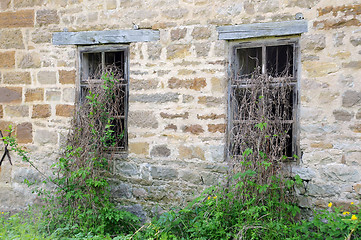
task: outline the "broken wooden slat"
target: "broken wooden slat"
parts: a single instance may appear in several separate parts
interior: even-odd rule
[[[219,40],[231,40],[252,38],[259,37],[273,36],[277,36],[294,35],[303,33],[308,31],[308,24],[306,20],[295,20],[291,21],[276,22],[264,23],[258,23],[238,25],[226,26],[216,27],[219,34]]]

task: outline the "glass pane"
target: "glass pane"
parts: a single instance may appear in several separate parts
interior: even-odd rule
[[[261,72],[262,60],[262,49],[263,48],[260,47],[256,48],[246,48],[238,49],[237,52],[238,64],[238,68],[237,77],[247,77],[253,73],[256,72],[256,73],[260,73]]]
[[[293,76],[293,46],[291,45],[282,45],[280,46],[272,46],[266,47],[266,60],[267,58],[266,70],[268,74],[269,75],[273,77],[292,76]]]

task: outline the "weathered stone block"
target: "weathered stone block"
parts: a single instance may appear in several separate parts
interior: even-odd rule
[[[44,4],[44,0],[14,0],[14,7],[17,8],[31,7],[38,6],[42,6],[40,5]]]
[[[197,124],[192,125],[184,126],[183,127],[183,132],[187,132],[186,133],[188,132],[193,134],[198,135],[204,132],[204,131],[201,125]]]
[[[166,18],[173,19],[180,19],[188,15],[188,10],[184,8],[177,8],[175,9],[169,9],[162,12],[162,15],[166,17]]]
[[[329,149],[332,149],[333,148],[333,144],[325,142],[314,142],[316,143],[312,143],[309,145],[313,148]]]
[[[3,74],[3,80],[5,84],[31,84],[31,77],[29,72],[7,72]]]
[[[189,113],[189,112],[174,114],[170,114],[162,112],[161,111],[160,115],[162,118],[171,119],[179,118],[188,119]]]
[[[36,29],[31,35],[31,41],[34,43],[40,44],[43,43],[51,43],[52,37],[52,33],[49,31],[44,30],[40,29]]]
[[[213,120],[218,119],[225,119],[226,115],[225,117],[225,114],[218,114],[210,113],[212,114],[204,115],[197,114],[197,118],[200,119],[205,120],[209,119]]]
[[[33,27],[34,25],[34,10],[18,10],[20,11],[12,12],[4,12],[0,13],[0,28],[12,28],[29,27]]]
[[[118,183],[114,184],[114,182],[111,187],[111,189],[112,197],[121,198],[128,198],[126,199],[132,198],[132,189],[131,185],[123,183]]]
[[[302,39],[302,45],[304,49],[310,50],[314,50],[318,51],[324,49],[326,46],[326,40],[325,35],[321,34],[316,34],[312,35],[307,35],[303,38]]]
[[[168,93],[160,94],[162,93],[158,93],[156,94],[143,94],[131,95],[130,98],[130,102],[138,102],[151,103],[149,102],[157,103],[176,102],[178,102],[179,98],[179,94],[177,93]]]
[[[334,112],[333,110],[333,115],[337,121],[343,121],[347,122],[352,120],[351,119],[353,116],[353,114],[345,110],[335,110]]]
[[[17,103],[21,102],[22,98],[22,88],[18,87],[0,87],[0,103]]]
[[[46,101],[56,101],[56,102],[60,101],[61,97],[61,91],[59,90],[46,90],[46,95],[45,93],[46,99]]]
[[[137,198],[141,198],[143,199],[147,197],[148,195],[147,191],[145,189],[141,188],[133,188],[133,196]]]
[[[180,146],[178,149],[179,154],[179,158],[182,159],[198,159],[205,160],[205,154],[204,150],[200,147],[196,146],[197,147],[193,146],[188,147],[186,146]]]
[[[315,178],[316,177],[316,173],[313,169],[305,167],[297,166],[293,166],[292,168],[292,172],[293,176],[298,175],[302,180],[309,181]]]
[[[11,122],[7,121],[2,121],[1,119],[0,124],[0,129],[5,137],[5,134],[7,137],[8,133],[6,133],[6,130],[9,130],[9,126],[11,125],[13,130],[16,130],[14,129],[15,125]]]
[[[51,110],[50,105],[46,104],[38,104],[33,106],[32,114],[32,118],[46,118],[51,116]]]
[[[15,66],[15,51],[10,51],[8,52],[1,52],[0,55],[0,68],[6,68],[4,69],[14,68]]]
[[[311,184],[311,183],[307,185],[307,189],[306,190],[309,196],[313,196],[328,197],[334,196],[337,194],[339,194],[339,190],[337,186],[331,185],[327,185]]]
[[[214,133],[218,132],[223,133],[224,133],[226,128],[226,124],[208,124],[208,131]]]
[[[330,62],[318,62],[312,61],[310,62],[305,62],[303,65],[304,70],[308,72],[309,77],[320,77],[327,76],[327,75],[338,71],[339,68],[338,67],[336,63]]]
[[[149,111],[130,111],[128,115],[128,122],[130,127],[134,127],[132,126],[143,128],[158,128],[158,122],[153,112]]]
[[[52,130],[45,130],[37,129],[35,132],[34,141],[36,144],[43,145],[51,144],[52,145],[56,145],[58,142],[58,135],[56,131]]]
[[[151,169],[151,175],[153,179],[166,180],[173,180],[177,179],[178,175],[178,174],[177,170],[170,168],[164,167],[160,167],[152,166]]]
[[[1,0],[0,3],[0,8],[1,10],[5,10],[9,8],[10,8],[11,0]]]
[[[59,82],[62,84],[75,84],[76,75],[76,71],[74,70],[69,71],[63,70],[59,70]]]
[[[182,98],[183,96],[182,102],[184,103],[188,103],[193,101],[194,100],[194,96],[188,95],[183,95]]]
[[[8,49],[12,48],[19,49],[24,49],[23,36],[21,31],[17,29],[4,29],[0,31],[0,48],[3,49]]]
[[[192,89],[198,91],[202,88],[206,87],[207,83],[205,78],[196,78],[187,80],[183,80],[176,78],[172,77],[168,82],[168,87],[172,89],[179,88],[185,88]]]
[[[63,88],[63,101],[65,102],[69,102],[74,103],[75,101],[75,88]]]
[[[28,122],[23,123],[19,124],[17,126],[16,134],[18,143],[24,144],[28,143],[32,143],[33,139],[33,132],[32,124]]]
[[[37,79],[40,84],[56,84],[56,72],[52,71],[39,71],[37,75]]]
[[[361,37],[351,37],[350,40],[351,44],[356,47],[357,46],[361,45]]]
[[[353,124],[355,125],[351,125],[350,128],[353,132],[357,133],[361,133],[361,124]]]
[[[157,80],[146,80],[130,79],[130,82],[129,86],[131,90],[137,90],[152,89],[156,89],[158,85],[159,81]]]
[[[356,119],[361,119],[361,110],[360,108],[356,114]]]
[[[167,130],[172,130],[176,131],[177,130],[177,126],[173,124],[168,124],[167,127],[166,125],[164,129]]]
[[[197,40],[206,39],[210,38],[212,33],[211,29],[207,27],[195,27],[192,32],[192,34],[191,34],[193,38]]]
[[[187,32],[187,28],[179,28],[171,30],[171,40],[174,41],[182,39],[186,38],[185,37]]]
[[[119,161],[115,161],[114,165],[115,167],[115,173],[124,175],[130,177],[134,177],[139,175],[140,173],[140,171],[137,165],[133,163]]]
[[[361,104],[361,92],[353,91],[354,90],[349,90],[345,92],[342,97],[342,106],[345,107],[351,107],[356,106]]]
[[[74,113],[75,109],[75,106],[73,105],[62,104],[58,104],[57,106],[56,104],[56,116],[67,117],[72,117]]]
[[[25,96],[25,102],[42,101],[44,100],[44,89],[42,88],[37,88],[33,89],[26,89]]]
[[[219,98],[210,96],[200,96],[202,97],[198,97],[198,103],[200,104],[204,104],[208,107],[215,107],[220,105],[224,103],[225,100],[223,98]]]
[[[37,25],[41,26],[53,24],[59,24],[60,20],[60,19],[56,10],[50,10],[47,9],[43,10],[38,10],[36,13],[36,21]]]
[[[10,106],[6,106],[5,109],[6,116],[13,117],[29,117],[29,107],[24,105],[17,105],[13,106],[9,105]]]
[[[149,143],[145,142],[130,142],[129,145],[129,153],[133,153],[139,155],[148,155],[149,153]]]
[[[0,119],[3,118],[4,114],[3,116],[3,107],[4,106],[0,105]]]
[[[207,57],[209,55],[210,49],[210,44],[200,43],[196,43],[194,44],[197,57]]]
[[[319,2],[321,1],[319,0],[291,0],[289,1],[287,6],[290,7],[296,7],[305,8],[309,8],[309,9],[313,7]]]
[[[148,58],[151,60],[155,60],[159,59],[161,54],[162,48],[163,47],[159,44],[157,44],[151,43],[153,44],[148,44]]]
[[[189,44],[172,44],[174,45],[169,45],[167,48],[167,59],[170,60],[177,58],[184,58],[187,56],[191,55],[190,49],[191,45]]]
[[[30,53],[22,56],[18,65],[19,68],[25,68],[23,69],[32,68],[39,68],[41,67],[41,63],[40,58],[38,54],[38,53]]]
[[[166,146],[168,145],[157,145],[159,146],[154,146],[151,151],[150,154],[153,157],[169,157],[171,154],[171,150]]]
[[[357,182],[361,180],[361,177],[358,171],[358,170],[351,166],[349,166],[342,164],[328,164],[330,165],[323,166],[321,169],[321,174],[324,178],[325,181],[336,182],[349,182],[347,183],[353,182]]]
[[[199,185],[202,184],[202,180],[201,175],[197,172],[196,172],[189,170],[180,170],[179,173],[179,178],[183,180],[183,181],[190,182],[190,183]]]
[[[339,47],[339,46],[343,45],[343,40],[345,36],[344,32],[336,32],[338,33],[334,33],[333,36],[334,45],[335,47]]]

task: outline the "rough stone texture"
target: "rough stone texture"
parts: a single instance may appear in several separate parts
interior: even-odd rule
[[[223,103],[224,103],[225,99],[215,97],[207,96],[203,96],[198,98],[198,103],[200,104],[204,104],[208,107],[213,107],[218,106]]]
[[[43,101],[44,99],[44,89],[42,88],[37,88],[33,89],[26,89],[25,94],[25,102]]]
[[[3,82],[6,84],[31,84],[31,77],[29,72],[7,72],[3,74]]]
[[[351,125],[350,128],[353,132],[357,133],[361,133],[361,124],[354,124],[356,125]]]
[[[335,47],[339,47],[339,46],[343,45],[343,40],[345,36],[345,33],[343,32],[336,32],[338,33],[334,33],[333,36],[334,45]]]
[[[130,79],[130,90],[140,90],[155,89],[157,88],[159,81],[155,80],[146,80]]]
[[[186,133],[188,132],[193,134],[198,135],[204,132],[204,131],[201,125],[197,124],[193,125],[184,126],[182,129],[184,130],[182,131]]]
[[[0,103],[17,103],[21,102],[22,98],[22,88],[18,87],[0,87]]]
[[[0,68],[6,68],[4,69],[14,68],[15,66],[15,53],[14,51],[10,51],[8,52],[0,52]]]
[[[291,0],[288,2],[288,6],[291,7],[309,8],[311,8],[315,6],[316,4],[320,2],[320,0]]]
[[[0,31],[0,48],[3,49],[9,49],[13,48],[18,49],[23,49],[24,47],[23,39],[23,35],[21,31],[17,29],[3,29],[1,30]]]
[[[356,119],[361,119],[361,110],[360,108],[356,114]]]
[[[32,33],[31,38],[32,42],[35,43],[39,44],[46,43],[51,43],[52,38],[52,34],[49,32],[44,30],[38,29]]]
[[[56,72],[48,71],[40,71],[37,75],[37,79],[40,84],[56,84]]]
[[[133,177],[139,174],[139,169],[137,165],[133,163],[126,162],[120,161],[116,161],[114,167],[115,165],[115,173],[120,174],[131,177]]]
[[[76,93],[75,88],[63,88],[63,101],[65,102],[74,103],[75,101],[75,97]]]
[[[4,12],[0,13],[0,28],[10,28],[29,27],[33,27],[34,25],[34,10],[18,10],[20,11],[12,12]],[[0,5],[3,5],[3,1],[1,2],[2,4]]]
[[[198,159],[205,160],[205,154],[204,150],[200,147],[196,146],[198,147],[190,146],[191,147],[184,146],[180,146],[178,149],[179,154],[179,158],[182,159]]]
[[[361,45],[361,37],[352,37],[351,36],[350,41],[353,46],[357,46]]]
[[[160,115],[162,118],[171,119],[180,118],[184,119],[188,119],[189,114],[188,112],[176,114],[170,114],[161,112]]]
[[[193,44],[195,45],[195,49],[197,57],[207,57],[210,51],[210,44],[198,43]]]
[[[344,165],[345,164],[330,164],[321,168],[321,173],[327,180],[337,182],[357,182],[361,180],[361,177],[358,170],[353,167]]]
[[[218,132],[221,133],[225,133],[226,125],[227,124],[208,124],[208,131],[214,133]]]
[[[168,82],[168,87],[172,89],[179,88],[185,88],[192,89],[198,91],[202,88],[206,87],[207,83],[205,78],[196,78],[188,80],[183,80],[175,78],[171,78]]]
[[[41,65],[41,63],[39,55],[37,53],[33,53],[31,54],[25,54],[21,59],[19,64],[19,68],[25,68],[23,69],[32,68],[39,68]]]
[[[32,118],[46,118],[51,116],[51,110],[50,105],[44,104],[36,104],[38,105],[34,105],[32,111]]]
[[[352,119],[353,115],[353,114],[345,110],[337,110],[333,111],[333,114],[336,120],[341,121],[350,121]]]
[[[29,107],[24,105],[18,105],[12,106],[10,105],[5,107],[5,112],[6,116],[13,117],[29,117]]]
[[[62,84],[75,84],[76,75],[76,71],[74,70],[68,71],[64,70],[60,70],[59,73],[59,82]]]
[[[52,131],[39,129],[35,131],[34,142],[40,145],[45,145],[50,144],[54,146],[55,145],[58,143],[58,134],[54,131]]]
[[[17,8],[29,7],[40,6],[44,3],[44,0],[13,0],[14,4],[14,7]]]
[[[158,60],[160,57],[162,50],[162,46],[160,44],[152,43],[153,44],[148,44],[148,56],[150,60]]]
[[[45,97],[46,101],[53,102],[57,102],[61,100],[61,91],[59,90],[46,90]]]
[[[57,104],[59,105],[56,105],[56,116],[67,117],[72,117],[74,113],[75,107],[74,105],[61,104]]]
[[[33,139],[33,128],[32,123],[28,122],[26,122],[17,125],[17,129],[16,134],[18,143],[24,144],[28,143],[32,143]]]
[[[128,117],[128,125],[131,127],[150,128],[158,128],[158,122],[153,112],[149,111],[130,111]]]
[[[1,1],[0,2],[0,8],[1,10],[5,10],[9,8],[10,8],[10,6],[11,0],[3,0]]]
[[[342,106],[345,107],[352,107],[356,105],[360,105],[361,103],[361,92],[353,91],[354,90],[349,90],[345,92],[342,97]]]
[[[303,48],[309,50],[314,50],[318,51],[324,49],[326,46],[326,39],[325,35],[320,34],[317,34],[313,35],[307,35],[303,40]]]
[[[209,119],[213,120],[218,119],[225,119],[226,117],[226,115],[224,114],[218,114],[210,113],[212,114],[204,115],[197,114],[197,118],[200,119],[205,120]]]
[[[56,10],[38,10],[36,13],[36,21],[37,25],[41,26],[45,25],[54,24],[58,24],[60,21],[60,19],[58,15]]]
[[[149,153],[149,143],[145,142],[132,142],[130,143],[129,144],[129,152],[132,153],[139,155],[148,155]]]
[[[190,49],[191,45],[187,44],[174,44],[167,47],[167,59],[170,60],[177,58],[185,58],[185,57],[190,55],[191,54]]]
[[[158,93],[156,94],[149,94],[131,95],[130,98],[130,102],[134,102],[153,103],[160,103],[173,102],[177,102],[179,99],[179,94],[175,93],[168,93],[162,94]]]
[[[152,166],[151,169],[151,175],[153,179],[168,180],[173,180],[177,178],[178,177],[178,173],[177,170],[165,167]]]
[[[182,39],[184,39],[187,33],[187,28],[179,28],[171,30],[171,40],[174,41]]]
[[[210,38],[212,32],[210,31],[212,30],[206,27],[195,27],[192,32],[192,34],[191,34],[193,38],[197,40],[206,39]]]
[[[151,151],[150,154],[153,157],[169,157],[171,154],[171,150],[166,146],[168,145],[157,145],[159,146],[154,146]]]
[[[3,107],[4,106],[0,105],[0,119],[3,118]]]
[[[352,62],[342,64],[343,67],[346,68],[361,69],[361,61],[350,61]]]

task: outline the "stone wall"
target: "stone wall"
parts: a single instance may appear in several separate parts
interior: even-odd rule
[[[305,187],[300,190],[302,206],[326,206],[328,200],[340,204],[358,200],[361,193],[361,97],[361,30],[361,5],[353,0],[338,1],[334,0],[283,0],[245,1],[215,0],[108,0],[104,1],[88,0],[6,0],[0,2],[0,130],[12,123],[20,143],[30,150],[35,161],[45,169],[50,165],[64,140],[71,113],[74,109],[77,75],[77,46],[56,46],[51,43],[52,32],[122,29],[132,29],[135,22],[141,29],[147,28],[160,30],[160,40],[156,42],[130,44],[129,153],[127,158],[114,163],[114,197],[124,200],[134,207],[138,212],[144,207],[148,215],[155,203],[164,208],[170,205],[182,205],[205,187],[221,181],[225,172],[225,153],[227,113],[227,88],[228,50],[229,42],[218,39],[216,26],[262,22],[293,20],[296,13],[301,12],[309,23],[309,31],[301,36],[301,75],[300,84],[301,102],[300,113],[301,149],[303,153],[300,165],[294,169],[305,180]],[[24,178],[38,178],[37,174],[18,159],[14,159],[14,166],[4,161],[0,174],[0,208],[4,210],[18,209],[36,200],[22,183]]]

